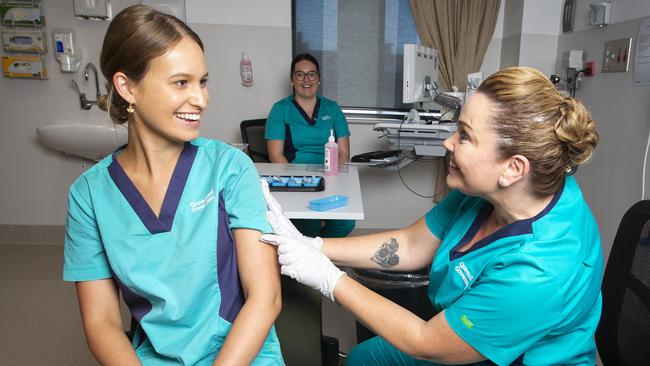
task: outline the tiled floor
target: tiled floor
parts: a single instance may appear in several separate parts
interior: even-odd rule
[[[0,313],[2,317],[0,332],[0,352],[2,364],[19,366],[44,364],[53,365],[97,365],[88,349],[83,336],[74,285],[61,281],[62,245],[21,245],[0,245]]]

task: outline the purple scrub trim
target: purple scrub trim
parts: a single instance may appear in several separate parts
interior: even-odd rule
[[[152,304],[145,298],[139,295],[132,291],[126,286],[122,282],[114,272],[113,277],[119,288],[122,294],[124,301],[128,306],[132,317],[139,323],[144,316],[152,309]]]
[[[472,224],[466,233],[456,246],[450,251],[449,255],[450,261],[457,259],[467,254],[484,247],[502,238],[532,233],[532,226],[534,222],[547,214],[556,204],[559,200],[564,189],[564,182],[562,187],[553,197],[551,201],[542,211],[532,218],[516,221],[503,227],[491,234],[475,243],[469,250],[460,253],[459,249],[474,237],[493,209],[493,206],[487,202],[484,203]]]
[[[311,118],[304,109],[298,104],[294,98],[293,96],[291,100],[295,107],[303,117],[305,121],[309,124],[307,125],[313,126],[315,125],[318,118],[318,114],[319,112],[321,99],[317,96],[317,101],[312,114]]]
[[[221,302],[219,310],[219,315],[228,321],[233,323],[244,303],[244,298],[238,273],[235,243],[230,228],[230,222],[228,212],[226,211],[225,202],[223,198],[223,192],[219,192],[219,199],[218,220],[217,237],[217,271],[219,287],[221,292]]]
[[[111,178],[147,229],[152,234],[171,231],[176,211],[193,162],[197,152],[198,148],[190,143],[186,142],[177,162],[173,173],[164,199],[159,218],[157,217],[118,162],[116,153],[113,154],[113,160],[108,169]]]
[[[285,137],[284,148],[284,154],[287,159],[289,162],[293,162],[295,160],[297,149],[293,144],[290,125],[287,124],[286,127]]]

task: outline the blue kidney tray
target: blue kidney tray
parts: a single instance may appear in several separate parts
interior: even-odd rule
[[[340,207],[346,206],[348,201],[349,196],[339,195],[334,195],[332,196],[325,197],[318,199],[309,201],[309,209],[316,211],[324,211],[329,210]]]

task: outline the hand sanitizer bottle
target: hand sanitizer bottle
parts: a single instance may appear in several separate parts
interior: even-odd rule
[[[330,129],[330,135],[327,142],[324,147],[324,156],[325,154],[324,163],[324,176],[333,176],[338,175],[338,145],[335,141],[333,129]]]
[[[243,52],[241,57],[240,64],[240,68],[241,84],[246,87],[250,87],[254,84],[252,67],[252,63],[250,59],[247,54],[248,53]]]

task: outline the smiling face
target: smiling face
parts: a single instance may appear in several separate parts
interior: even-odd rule
[[[166,53],[151,60],[145,76],[131,88],[132,100],[135,110],[133,116],[135,128],[140,139],[175,142],[176,143],[189,141],[199,136],[200,117],[208,104],[209,97],[207,87],[207,78],[208,74],[204,59],[203,51],[195,41],[188,37],[184,37]]]
[[[317,92],[320,79],[316,65],[307,60],[303,60],[296,63],[291,78],[296,96],[306,99],[310,99],[315,97]],[[314,80],[310,80],[308,76],[309,72],[317,74]],[[296,73],[300,73],[304,76],[303,80],[298,80]]]
[[[492,113],[492,104],[486,95],[477,92],[465,104],[459,117],[458,130],[450,137],[444,141],[444,147],[451,152],[449,172],[445,180],[450,188],[459,190],[466,194],[483,197],[488,197],[499,190],[499,178],[507,167],[507,160],[500,159],[497,148],[498,137],[489,125]]]

